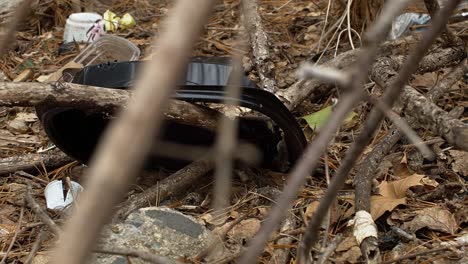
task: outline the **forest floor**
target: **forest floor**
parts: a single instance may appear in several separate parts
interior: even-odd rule
[[[371,211],[379,232],[379,245],[383,260],[387,261],[411,254],[436,249],[433,254],[424,254],[400,262],[407,263],[468,263],[468,256],[463,248],[447,249],[444,245],[461,237],[468,239],[467,152],[458,149],[426,126],[417,126],[413,128],[437,156],[433,161],[426,160],[414,145],[403,136],[378,163],[373,182]],[[297,82],[296,72],[301,63],[308,61],[326,62],[344,52],[360,47],[360,39],[354,33],[351,41],[348,37],[347,24],[335,30],[344,34],[323,35],[346,11],[345,5],[334,3],[327,16],[327,1],[279,0],[275,1],[260,1],[260,14],[269,40],[273,75],[279,89],[286,89]],[[213,217],[210,203],[213,184],[212,172],[208,174],[190,188],[165,199],[149,201],[149,205],[167,206],[197,219],[211,230],[231,229],[223,239],[236,255],[254,235],[265,218],[275,196],[283,187],[288,175],[264,169],[236,170],[229,209],[223,217]],[[39,233],[47,233],[35,254],[47,256],[57,239],[32,209],[24,205],[24,191],[30,186],[33,199],[45,209],[44,187],[51,181],[68,177],[80,183],[84,182],[86,168],[77,162],[61,157],[62,161],[59,167],[47,164],[54,161],[28,162],[16,171],[10,171],[0,176],[0,260],[12,244],[5,263],[24,263],[38,239]],[[19,30],[7,54],[1,58],[0,69],[4,81],[36,81],[58,70],[78,54],[76,46],[59,53],[66,19],[73,9],[63,1],[41,1]],[[318,169],[309,179],[298,195],[288,216],[291,226],[283,229],[268,244],[259,261],[263,263],[275,263],[277,255],[287,251],[293,264],[296,248],[307,225],[327,187],[327,176],[333,176],[354,139],[359,133],[370,109],[370,103],[361,103],[345,122],[328,148],[328,157],[322,159]],[[60,151],[53,148],[33,108],[23,107],[0,107],[0,170],[9,163],[27,158],[39,160],[48,155],[60,155]],[[334,243],[327,261],[334,263],[360,263],[361,253],[348,223],[354,213],[354,171],[340,192],[322,229],[320,242],[314,249],[314,255],[320,257],[328,246]],[[229,56],[242,45],[240,41],[239,1],[225,0],[218,2],[203,35],[198,41],[193,56]],[[141,59],[153,55],[152,38],[157,35],[170,6],[166,1],[120,0],[108,9],[121,15],[129,11],[137,21],[136,27],[111,33],[130,40],[141,49]],[[468,119],[466,63],[456,61],[435,67],[432,71],[415,74],[409,84],[420,92],[424,93],[440,84],[455,67],[464,67],[465,77],[458,78],[436,102],[438,106],[466,124]],[[310,127],[311,121],[303,118],[313,113],[319,113],[319,118],[339,100],[339,90],[335,87],[314,92],[293,110],[308,140],[312,141],[318,132]],[[162,169],[149,175],[144,173],[133,185],[126,199],[131,199],[174,172]],[[392,122],[385,120],[364,154],[369,154],[391,131]],[[450,24],[450,29],[466,43],[467,21]],[[47,214],[60,225],[64,222],[65,215],[48,209]],[[418,2],[406,10],[426,14],[424,5]],[[402,44],[401,48],[396,45],[391,53],[406,55],[407,46]],[[373,82],[367,87],[372,94],[381,95],[381,89]],[[246,72],[251,80],[258,83],[259,77],[254,68]],[[240,217],[236,227],[229,226]],[[435,52],[441,46],[435,46],[430,52]],[[251,56],[247,52],[244,62]]]

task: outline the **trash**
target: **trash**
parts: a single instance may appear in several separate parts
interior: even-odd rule
[[[80,69],[87,65],[111,62],[134,61],[140,57],[140,50],[132,42],[121,37],[109,35],[104,35],[89,45],[71,61],[66,64],[57,71],[48,76],[37,80],[40,82],[47,82],[58,81],[62,79],[66,79],[65,82],[71,82],[74,76],[64,76],[68,69]]]
[[[97,39],[95,35],[98,29],[100,34],[104,32],[103,25],[99,21],[103,19],[102,16],[96,13],[72,13],[68,18],[66,22],[63,39],[64,43],[75,42],[89,42],[92,38]]]
[[[103,15],[105,30],[109,32],[114,32],[118,30],[116,29],[128,29],[133,27],[137,24],[136,23],[135,19],[129,13],[125,13],[122,17],[122,18],[118,17],[116,14],[109,10],[107,10]]]
[[[128,29],[134,27],[136,24],[136,22],[134,18],[129,13],[125,13],[127,14],[124,14],[120,21],[120,28],[124,29]]]
[[[116,62],[133,61],[138,60],[140,55],[140,51],[137,46],[130,41],[124,38],[116,36],[108,35],[104,35],[97,40],[93,42],[88,46],[78,55],[77,55],[73,61],[78,64],[86,66],[93,64],[105,63],[110,62]]]
[[[47,207],[48,209],[57,210],[62,210],[72,203],[77,199],[83,188],[78,182],[71,181],[71,186],[72,184],[71,190],[67,190],[65,198],[64,195],[64,188],[63,184],[61,180],[54,180],[47,185],[44,191]]]
[[[410,27],[416,25],[423,25],[428,23],[431,17],[427,14],[409,13],[405,13],[401,15],[400,15],[393,21],[389,37],[391,39],[396,39],[405,35],[409,34],[411,30]]]
[[[120,18],[114,13],[109,10],[107,10],[103,15],[105,30],[109,32],[115,32],[119,26]]]
[[[266,119],[239,117],[239,140],[255,145],[263,155],[263,166],[275,169],[278,152],[277,146],[284,135],[288,156],[285,162],[291,165],[298,159],[306,145],[306,141],[301,129],[293,116],[277,97],[266,91],[257,88],[248,78],[244,76],[242,83],[241,98],[238,103],[242,106],[259,112],[271,119]],[[46,132],[52,141],[64,152],[82,162],[86,163],[93,152],[98,139],[109,122],[108,114],[99,112],[87,113],[77,109],[47,105],[36,109]],[[226,95],[224,90],[230,75],[231,67],[227,58],[217,58],[195,57],[188,66],[185,78],[179,82],[179,88],[173,98],[192,102],[215,103],[223,103]],[[73,83],[118,89],[127,89],[132,87],[137,73],[143,63],[137,62],[122,62],[120,63],[107,63],[85,67],[82,71],[76,74]],[[215,132],[200,127],[183,124],[172,120],[166,120],[163,139],[170,142],[207,147],[213,144],[215,137]],[[163,167],[167,168],[178,169],[188,164],[190,160],[170,159],[153,154],[149,157],[147,168]]]

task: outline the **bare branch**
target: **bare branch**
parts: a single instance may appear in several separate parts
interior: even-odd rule
[[[26,191],[25,198],[26,201],[29,206],[34,212],[41,220],[43,223],[47,225],[54,234],[58,235],[61,231],[57,224],[50,218],[47,214],[34,199],[31,194],[31,188],[32,187],[28,186]]]
[[[371,99],[374,105],[398,128],[418,149],[426,159],[431,160],[435,159],[435,155],[423,141],[418,135],[409,125],[404,119],[394,112],[391,108],[381,101],[374,98],[375,99]]]
[[[260,80],[260,86],[266,90],[273,93],[277,91],[277,85],[275,80],[272,75],[273,64],[270,57],[268,36],[264,29],[258,10],[258,4],[257,0],[242,0],[242,7],[244,16],[243,23],[244,21],[244,26],[248,32],[252,48],[253,58]]]
[[[298,74],[299,79],[307,79],[316,78],[322,81],[332,83],[336,83],[342,87],[346,87],[350,82],[350,76],[345,72],[331,68],[315,65],[307,63],[300,67]]]
[[[158,48],[157,54],[152,61],[147,64],[142,73],[141,79],[137,80],[134,99],[122,113],[121,117],[111,124],[99,146],[90,166],[88,178],[78,207],[67,224],[60,243],[53,254],[52,263],[59,264],[63,263],[78,264],[85,262],[88,254],[92,250],[102,227],[109,218],[113,206],[120,200],[127,189],[131,180],[143,166],[144,158],[152,146],[151,142],[163,119],[163,111],[167,108],[172,90],[176,85],[179,76],[188,61],[192,47],[209,16],[214,0],[179,0],[175,5],[172,13],[168,18],[165,29],[154,43]]]
[[[178,193],[186,189],[212,169],[213,165],[209,162],[205,160],[199,160],[201,161],[196,161],[189,165],[183,168],[162,180],[157,184],[153,186],[141,193],[134,196],[129,200],[123,203],[116,213],[114,215],[113,221],[116,222],[119,220],[125,219],[131,212],[148,205],[149,201],[155,201],[157,197],[162,200],[163,200],[170,196]]]
[[[232,175],[234,167],[234,157],[236,146],[238,126],[238,122],[237,118],[232,119],[225,115],[221,118],[215,148],[216,153],[215,160],[215,175],[214,198],[214,203],[213,207],[217,213],[222,213],[229,205],[231,195],[232,179]],[[228,107],[235,107],[237,104],[235,100],[241,97],[241,87],[242,70],[240,54],[234,57],[232,64],[233,66],[232,78],[226,89],[226,96],[225,105]]]
[[[418,123],[422,124],[446,139],[450,143],[461,149],[468,151],[468,125],[467,125],[458,119],[451,118],[445,111],[437,106],[424,96],[411,87],[406,86],[402,95],[402,99],[405,105],[407,105],[406,112],[411,112],[411,115],[417,118]]]
[[[55,152],[43,153],[42,154],[36,153],[28,154],[0,159],[0,175],[4,175],[9,173],[13,173],[19,171],[24,171],[31,172],[36,170],[42,166],[42,163],[47,168],[56,168],[64,165],[68,163],[73,162],[73,160],[61,151],[57,152],[53,151]]]

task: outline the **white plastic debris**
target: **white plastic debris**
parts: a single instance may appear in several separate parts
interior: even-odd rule
[[[377,232],[377,228],[372,218],[371,214],[365,211],[361,210],[361,211],[356,212],[354,219],[350,220],[348,224],[348,226],[354,225],[353,232],[354,237],[355,236],[356,240],[359,246],[363,240],[369,237],[373,237],[378,238]]]
[[[428,23],[431,17],[427,14],[409,13],[405,13],[400,15],[393,21],[391,29],[389,38],[392,39],[396,39],[410,32],[410,27],[416,25],[423,25]]]
[[[96,31],[92,29],[96,29],[95,24],[102,20],[103,18],[102,16],[96,13],[72,13],[68,18],[66,22],[63,39],[65,44],[73,41],[80,42],[89,42],[96,32]],[[104,33],[103,24],[99,24],[100,30]]]
[[[44,191],[47,207],[48,209],[57,210],[62,210],[72,203],[76,200],[81,192],[82,192],[83,188],[78,182],[71,181],[72,189],[67,191],[65,198],[64,195],[64,188],[63,184],[61,180],[54,180],[47,185]]]

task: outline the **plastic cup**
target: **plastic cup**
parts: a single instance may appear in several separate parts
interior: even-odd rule
[[[78,183],[73,181],[71,182],[72,186],[72,190],[68,190],[65,197],[64,196],[63,184],[61,180],[54,180],[47,185],[44,191],[45,198],[46,200],[46,204],[48,209],[57,210],[62,210],[72,203],[79,195],[84,188]],[[73,194],[75,194],[75,198]]]
[[[88,33],[89,30],[94,24],[97,20],[102,19],[102,16],[96,13],[72,13],[68,18],[66,22],[63,39],[65,43],[76,41],[77,42],[87,42],[90,36],[91,31]]]

